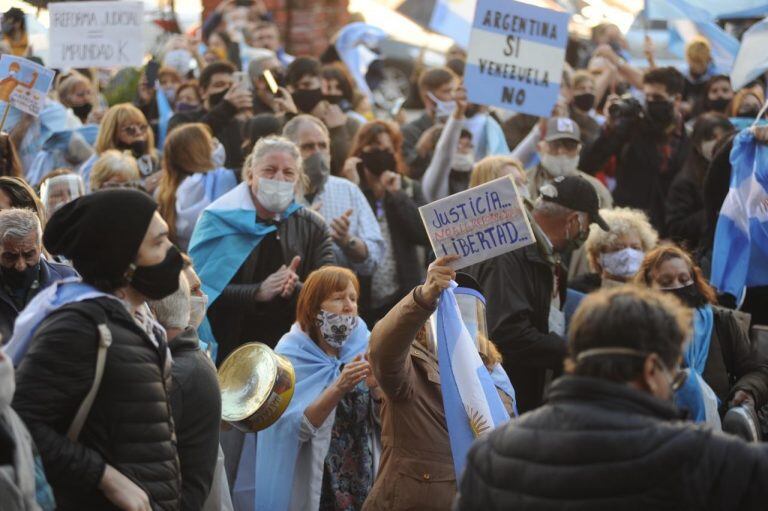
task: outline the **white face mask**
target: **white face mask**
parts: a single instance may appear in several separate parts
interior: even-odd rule
[[[332,347],[336,349],[340,349],[350,336],[357,326],[358,322],[358,316],[331,313],[321,309],[317,315],[316,319],[316,323],[324,340]]]
[[[465,154],[463,153],[454,153],[451,163],[451,169],[457,171],[463,172],[467,172],[471,171],[474,163],[474,156],[470,153]]]
[[[7,355],[2,355],[2,359],[0,359],[0,413],[5,411],[11,404],[15,391],[15,383],[14,370],[11,358]]]
[[[555,156],[544,152],[541,156],[541,162],[543,166],[553,178],[569,176],[575,174],[578,166],[579,159],[579,155],[571,157],[564,155]]]
[[[444,118],[449,116],[453,113],[456,108],[456,103],[454,100],[448,101],[443,101],[439,99],[433,94],[431,92],[427,92],[427,96],[436,104],[435,111],[435,116],[439,118]]]
[[[223,167],[225,163],[226,159],[226,152],[223,144],[216,139],[214,148],[211,155],[211,160],[214,167],[216,169]]]
[[[196,329],[201,325],[205,317],[208,301],[208,296],[205,293],[201,296],[190,296],[190,326]]]
[[[600,255],[600,264],[607,273],[616,277],[627,278],[634,276],[639,269],[645,255],[643,251],[638,250],[631,248],[626,248],[615,252],[605,253]]]
[[[701,145],[701,154],[706,160],[711,162],[714,156],[714,152],[715,146],[717,142],[717,139],[711,139],[713,140],[703,142]]]
[[[264,208],[273,213],[283,213],[290,205],[294,199],[294,182],[281,181],[260,177],[258,183],[258,188],[256,197],[259,202]]]

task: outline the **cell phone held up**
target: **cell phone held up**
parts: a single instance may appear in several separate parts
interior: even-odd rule
[[[277,95],[279,90],[277,82],[271,70],[267,69],[263,73],[264,79],[268,86],[270,91],[273,95]]]

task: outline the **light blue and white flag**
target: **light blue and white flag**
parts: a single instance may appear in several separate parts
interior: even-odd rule
[[[435,4],[429,24],[429,28],[439,33],[452,38],[459,45],[466,50],[469,45],[471,27],[476,5],[476,0],[437,0]]]
[[[768,70],[768,54],[765,50],[768,46],[768,18],[750,27],[743,35],[740,48],[731,71],[731,83],[734,90],[738,90],[757,78]]]
[[[373,100],[373,96],[365,77],[371,64],[381,57],[370,48],[377,48],[382,41],[387,38],[387,34],[380,28],[361,22],[355,22],[347,25],[339,31],[335,43],[335,47],[342,61],[354,79],[358,89]]]
[[[498,394],[493,379],[481,359],[475,343],[463,321],[454,291],[456,284],[452,282],[452,287],[443,291],[438,307],[436,325],[438,359],[444,408],[457,480],[462,473],[470,446],[475,439],[486,434],[509,420],[509,416]]]
[[[173,110],[164,91],[160,85],[159,81],[156,81],[155,85],[157,109],[158,109],[158,139],[155,146],[161,151],[163,147],[164,141],[167,134],[168,123],[173,114]]]
[[[730,189],[722,206],[716,228],[713,253],[711,282],[721,292],[726,292],[739,299],[745,287],[763,286],[768,284],[768,146],[757,142],[750,130],[743,130],[736,136],[730,158],[732,167]]]
[[[758,17],[768,11],[768,4],[763,0],[646,0],[646,9],[649,19],[688,19],[696,21],[745,17]]]

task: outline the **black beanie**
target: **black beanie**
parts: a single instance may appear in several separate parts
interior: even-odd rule
[[[46,226],[43,237],[44,246],[50,253],[68,258],[85,281],[95,285],[105,291],[110,291],[124,284],[124,274],[135,258],[158,205],[148,194],[137,190],[117,189],[100,191],[79,198],[67,204],[53,214]]]

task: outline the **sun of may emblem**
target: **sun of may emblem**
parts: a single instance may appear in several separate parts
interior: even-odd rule
[[[478,411],[472,409],[471,407],[467,406],[466,409],[472,431],[475,438],[478,438],[490,429],[490,427],[488,423],[482,416]]]

